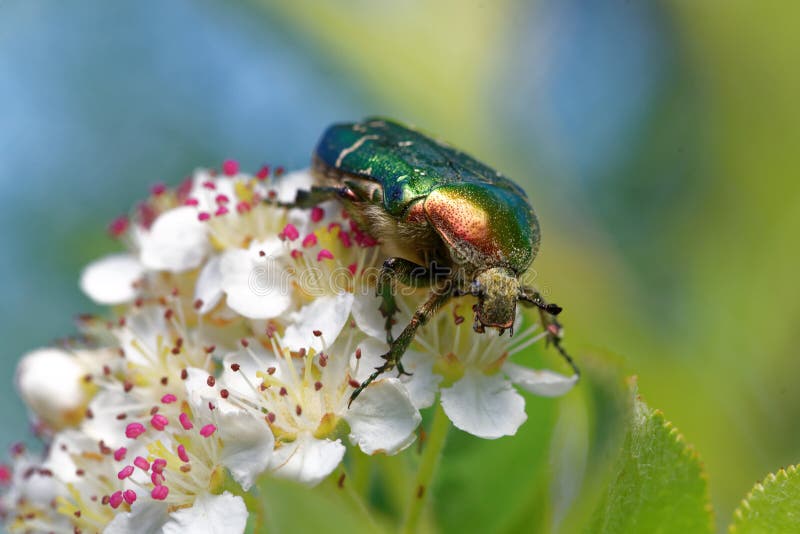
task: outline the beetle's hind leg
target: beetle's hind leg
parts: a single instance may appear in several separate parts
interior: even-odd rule
[[[418,307],[409,323],[402,332],[390,345],[389,351],[381,357],[386,361],[380,366],[376,367],[373,373],[352,392],[348,405],[352,404],[359,394],[382,374],[397,367],[400,372],[404,373],[401,363],[401,359],[414,337],[418,328],[426,323],[451,296],[451,291],[447,288],[440,291],[435,289],[426,301]]]

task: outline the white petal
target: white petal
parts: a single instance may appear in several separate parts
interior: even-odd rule
[[[103,530],[103,534],[137,534],[145,532],[150,533],[159,532],[168,519],[167,506],[164,502],[147,499],[143,499],[132,504],[130,512],[121,512],[116,514],[113,519]]]
[[[79,422],[83,417],[83,412],[88,401],[87,392],[83,386],[83,381],[86,371],[70,353],[54,348],[44,348],[25,354],[16,368],[16,384],[22,398],[32,411],[42,420],[56,428],[73,425]]]
[[[578,375],[567,376],[548,370],[536,370],[527,368],[507,361],[503,366],[503,370],[514,383],[526,390],[537,395],[549,397],[554,397],[562,395],[568,392],[578,381]]]
[[[256,346],[252,346],[248,349],[243,349],[226,355],[223,360],[223,370],[220,380],[225,388],[257,404],[261,402],[261,395],[252,388],[257,387],[262,381],[255,375],[259,371],[264,371],[270,367],[276,367],[276,373],[280,377],[282,367],[274,356]],[[231,364],[239,364],[239,370],[234,372],[231,368]]]
[[[38,459],[34,460],[28,453],[13,459],[13,478],[9,486],[3,488],[2,504],[15,506],[19,500],[23,500],[42,508],[48,509],[57,496],[63,492],[64,486],[52,475],[41,473],[42,466]]]
[[[128,444],[129,440],[125,437],[125,427],[132,421],[125,419],[121,420],[117,418],[118,414],[128,411],[130,406],[139,403],[129,395],[120,390],[103,389],[88,403],[94,417],[85,419],[81,427],[82,431],[97,442],[102,440],[109,446],[114,448]]]
[[[242,487],[246,492],[251,487],[257,476],[267,468],[270,462],[274,445],[274,440],[271,430],[264,420],[242,410],[219,411],[217,417],[219,430],[223,444],[221,462],[230,472],[232,476]]]
[[[434,359],[430,355],[420,352],[409,350],[403,355],[402,362],[405,370],[411,374],[411,376],[405,375],[401,376],[400,380],[406,388],[414,406],[418,409],[422,409],[433,405],[439,384],[443,377],[433,372]]]
[[[200,534],[235,534],[244,532],[248,515],[247,509],[243,499],[226,491],[219,495],[203,494],[197,497],[191,507],[181,509],[170,514],[170,519],[163,527],[163,534],[181,534],[185,533]]]
[[[358,343],[358,348],[361,349],[361,357],[358,361],[353,357],[352,362],[353,367],[357,366],[357,370],[352,373],[355,380],[362,382],[379,366],[386,362],[380,357],[388,351],[389,347],[387,343],[379,339],[368,337]]]
[[[362,331],[371,336],[381,340],[386,339],[385,318],[380,311],[382,300],[380,297],[375,296],[371,288],[366,288],[364,293],[360,292],[355,296],[352,311],[353,317],[357,325]],[[394,317],[396,321],[392,327],[392,333],[395,338],[401,333],[410,318],[402,309],[402,304],[398,302],[401,309]]]
[[[218,175],[212,176],[208,169],[198,169],[194,171],[193,182],[193,186],[188,196],[198,201],[198,203],[195,209],[199,211],[214,212],[218,207],[216,200],[217,195],[223,195],[231,199],[237,198],[234,186],[235,181],[232,177]],[[206,182],[214,184],[214,189],[209,189],[205,187]]]
[[[427,408],[434,403],[438,385],[442,379],[440,375],[433,373],[434,359],[424,353],[409,350],[403,355],[402,362],[405,370],[413,375],[404,375],[399,377],[400,381],[406,388],[413,404],[418,409]],[[388,351],[388,345],[383,341],[370,337],[360,342],[358,346],[361,350],[361,359],[357,362],[357,371],[352,374],[355,380],[362,382],[373,372],[375,368],[386,362],[380,357]],[[355,359],[352,366],[356,365]]]
[[[80,280],[80,286],[83,292],[96,303],[104,305],[114,305],[131,301],[138,295],[133,283],[141,278],[144,272],[144,268],[137,258],[130,254],[112,254],[91,263],[83,270]]]
[[[271,468],[276,476],[291,479],[310,486],[315,485],[329,475],[340,463],[346,450],[340,440],[333,441],[317,439],[310,435],[300,435],[296,441],[284,444],[275,450],[271,463]]]
[[[334,342],[347,322],[353,303],[353,293],[341,293],[335,296],[325,296],[319,297],[312,302],[291,315],[292,324],[287,327],[282,341],[283,345],[294,351],[303,348],[312,348],[319,351],[323,348],[322,337],[329,346]],[[313,334],[315,330],[321,332],[322,336],[318,337]]]
[[[314,183],[314,179],[310,172],[310,169],[302,169],[304,170],[295,171],[285,174],[279,179],[268,184],[269,188],[274,190],[277,194],[277,198],[280,202],[293,203],[296,199],[297,190],[309,190]]]
[[[155,270],[165,270],[175,272],[182,272],[199,266],[210,249],[210,245],[207,238],[207,228],[206,224],[198,220],[197,211],[194,207],[183,206],[168,211],[160,215],[154,222],[149,232],[142,235],[140,239],[140,260],[145,267]]]
[[[198,311],[199,314],[204,314],[215,307],[224,294],[222,286],[221,255],[215,255],[209,259],[200,272],[196,283],[195,290],[194,299],[203,302]]]
[[[527,418],[524,409],[525,401],[502,374],[487,375],[468,368],[463,377],[451,387],[441,390],[441,402],[443,409],[456,427],[481,438],[494,439],[508,435],[514,435],[519,427]]]
[[[280,258],[265,251],[266,256],[260,257],[257,250],[230,250],[222,256],[220,267],[222,278],[222,287],[227,295],[227,304],[233,310],[251,319],[267,319],[277,317],[286,311],[291,303],[291,298],[288,281],[284,284],[284,265]]]
[[[405,388],[397,379],[389,378],[374,382],[359,395],[345,415],[351,429],[349,437],[352,443],[359,446],[363,452],[370,455],[378,453],[394,454],[402,450],[412,443],[416,437],[415,430],[421,420],[420,414],[413,405]]]

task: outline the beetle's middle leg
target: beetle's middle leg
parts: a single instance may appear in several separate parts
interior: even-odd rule
[[[433,270],[403,258],[393,257],[388,259],[383,263],[377,285],[377,295],[383,299],[379,309],[385,319],[385,326],[387,343],[392,344],[393,338],[391,330],[394,323],[394,316],[398,310],[395,295],[397,284],[414,288],[429,287],[432,282]]]
[[[403,373],[401,359],[414,337],[419,327],[425,324],[452,295],[450,287],[434,289],[427,300],[417,308],[411,320],[401,333],[390,345],[389,351],[382,356],[386,363],[376,367],[375,371],[352,392],[348,405],[352,403],[364,389],[382,374],[397,367]]]

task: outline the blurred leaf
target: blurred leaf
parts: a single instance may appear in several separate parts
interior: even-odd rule
[[[776,474],[770,473],[762,483],[757,483],[735,512],[733,522],[730,526],[730,532],[738,534],[762,533],[767,534],[781,532],[800,532],[800,474],[795,466],[791,466],[786,469],[780,469]]]
[[[495,440],[482,440],[458,431],[453,431],[446,446],[434,494],[433,501],[437,516],[436,521],[442,532],[515,532],[517,524],[524,523],[526,531],[540,532],[546,509],[549,446],[556,417],[558,401],[526,395],[528,419],[520,428],[516,435]]]
[[[713,531],[713,521],[705,476],[697,454],[689,447],[673,425],[664,419],[662,412],[650,409],[639,397],[634,381],[632,385],[633,402],[630,425],[617,466],[616,476],[600,506],[596,511],[590,531],[594,533],[700,533]]]
[[[631,409],[625,371],[620,359],[613,354],[596,352],[577,355],[582,374],[581,382],[562,403],[553,441],[551,457],[554,473],[550,491],[552,505],[551,532],[571,533],[584,531],[615,475],[614,467],[625,436]]]
[[[375,522],[364,508],[348,494],[347,479],[343,480],[345,486],[340,487],[337,483],[342,471],[338,470],[317,487],[310,488],[291,481],[269,478],[265,478],[259,485],[264,517],[263,524],[253,527],[255,532],[267,531],[273,533],[316,532],[351,534],[370,534],[383,532],[381,525]],[[251,516],[255,515],[251,508]]]

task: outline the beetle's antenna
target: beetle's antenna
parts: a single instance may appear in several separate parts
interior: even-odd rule
[[[545,324],[546,319],[545,319],[543,310],[540,308],[541,321],[548,333],[548,339],[571,368],[574,374],[578,377],[580,377],[581,373],[577,365],[567,351],[561,346],[562,334],[562,327],[557,321],[552,320]]]

